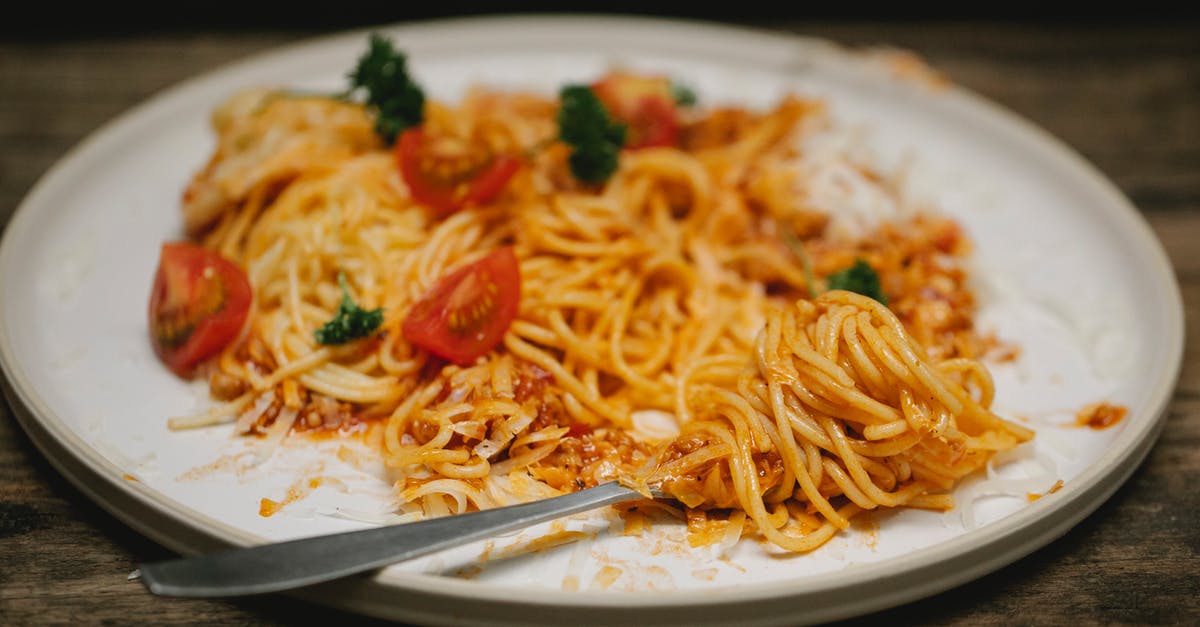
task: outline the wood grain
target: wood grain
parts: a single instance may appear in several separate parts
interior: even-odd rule
[[[1184,293],[1188,330],[1185,363],[1162,438],[1132,478],[1100,509],[1059,540],[1000,571],[929,599],[859,619],[850,623],[993,624],[1200,623],[1200,387],[1200,133],[1200,28],[1195,23],[1074,28],[1012,24],[918,23],[900,24],[828,23],[771,25],[780,30],[831,39],[852,46],[892,45],[916,51],[952,79],[1015,111],[1070,144],[1116,183],[1139,207],[1168,251]],[[0,415],[0,578],[0,624],[59,622],[285,624],[347,620],[347,615],[290,598],[272,597],[238,602],[159,599],[124,579],[136,562],[166,557],[168,552],[133,532],[93,504],[44,461],[3,405]],[[40,175],[89,132],[163,88],[228,61],[306,37],[306,31],[248,33],[208,32],[0,44],[0,220],[3,224]]]

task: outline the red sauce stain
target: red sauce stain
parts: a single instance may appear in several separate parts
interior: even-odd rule
[[[455,576],[462,579],[467,579],[469,580],[474,578],[483,572],[483,568],[477,565],[471,565],[460,569],[455,572]]]
[[[287,505],[306,497],[314,490],[322,485],[325,481],[325,477],[315,477],[296,482],[288,488],[284,498],[280,501],[264,498],[260,499],[260,506],[259,515],[263,517],[270,517],[274,515]]]
[[[204,479],[218,472],[229,472],[241,476],[254,465],[252,452],[248,452],[231,455],[223,455],[216,460],[208,464],[196,467],[180,475],[176,481],[191,481]]]
[[[261,498],[260,505],[259,515],[263,517],[271,517],[281,509],[284,504],[267,498]]]
[[[986,355],[997,363],[1008,363],[1015,362],[1021,355],[1021,348],[1014,344],[1002,343],[997,340],[996,346]]]
[[[601,589],[608,589],[620,578],[623,573],[622,569],[610,565],[606,565],[599,570],[594,577],[593,581],[593,585]]]
[[[130,474],[123,474],[123,479],[128,480],[126,481],[138,482],[139,480],[134,476]]]
[[[746,568],[734,562],[726,555],[721,555],[723,556],[718,557],[718,560],[739,571],[743,573],[747,572]]]
[[[1123,420],[1128,412],[1127,408],[1105,402],[1100,402],[1087,405],[1076,414],[1075,425],[1082,427],[1088,427],[1095,430],[1107,429]]]
[[[862,528],[864,543],[869,550],[873,552],[877,550],[879,535],[879,523],[870,512],[864,512],[865,515],[854,521]]]
[[[1033,502],[1048,494],[1052,494],[1060,490],[1064,484],[1063,480],[1059,479],[1045,494],[1029,493],[1027,495],[1028,501]]]

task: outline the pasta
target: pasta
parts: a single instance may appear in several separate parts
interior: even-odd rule
[[[557,100],[537,94],[475,89],[458,105],[427,101],[422,131],[470,159],[517,154],[522,164],[494,197],[449,212],[432,210],[397,166],[401,148],[390,150],[375,132],[371,109],[355,103],[262,90],[236,95],[213,116],[219,147],[183,197],[186,224],[193,239],[243,268],[255,295],[244,330],[205,365],[213,396],[224,402],[206,414],[171,423],[178,428],[225,422],[274,446],[292,430],[341,428],[369,420],[383,424],[382,452],[406,512],[437,516],[493,507],[613,481],[657,486],[673,496],[691,524],[744,511],[750,529],[790,552],[813,551],[863,510],[894,507],[951,508],[954,483],[1033,434],[991,413],[992,382],[979,358],[999,344],[975,330],[964,262],[970,246],[954,222],[927,211],[901,212],[866,227],[845,224],[822,203],[830,188],[854,187],[896,206],[904,205],[895,183],[859,162],[807,152],[805,141],[831,126],[823,103],[792,96],[765,113],[736,108],[680,110],[679,135],[671,145],[622,150],[616,172],[601,186],[573,178],[570,148],[557,141]],[[470,360],[443,359],[413,340],[408,319],[452,277],[489,260],[496,250],[511,250],[519,267],[519,300],[498,344]],[[326,345],[315,334],[348,304],[383,316],[378,328],[361,339]],[[825,285],[858,259],[875,271],[888,303]],[[502,292],[491,293],[452,326],[494,317]]]

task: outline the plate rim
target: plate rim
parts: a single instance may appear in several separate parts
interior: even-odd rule
[[[855,601],[855,607],[806,613],[806,619],[826,620],[874,611],[934,594],[996,570],[1051,542],[1092,512],[1125,482],[1149,451],[1161,431],[1182,366],[1185,333],[1182,295],[1169,259],[1143,216],[1114,183],[1069,146],[1023,117],[956,84],[945,93],[994,124],[1014,131],[1014,138],[1032,146],[1106,198],[1097,210],[1122,230],[1123,238],[1159,270],[1151,279],[1166,299],[1166,344],[1175,348],[1168,376],[1157,379],[1148,394],[1154,406],[1137,411],[1147,419],[1141,429],[1124,429],[1108,450],[1057,493],[1000,520],[930,548],[871,564],[853,564],[798,587],[784,582],[653,593],[539,590],[537,600],[518,605],[615,610],[694,607],[709,611],[715,606],[740,607],[768,600],[815,600],[881,580],[933,569],[959,560],[965,567],[922,586],[908,585],[890,595]],[[718,37],[690,48],[738,48],[746,56],[793,48],[799,62],[833,63],[863,69],[838,43],[800,35],[698,21],[605,15],[538,15],[530,16],[490,16],[398,23],[307,38],[221,65],[162,90],[88,134],[39,178],[14,211],[0,241],[0,288],[7,284],[16,263],[10,252],[41,199],[85,163],[188,96],[251,71],[321,49],[342,47],[372,31],[424,42],[455,36],[511,29],[501,37],[516,41],[515,30],[545,34],[546,29],[577,32],[614,28],[681,35]],[[16,360],[8,319],[0,312],[0,362],[14,416],[56,468],[105,509],[146,536],[184,554],[222,546],[255,544],[266,540],[199,513],[142,483],[122,479],[123,471],[71,430],[49,407]],[[503,606],[525,589],[512,585],[476,582],[416,573],[383,572],[358,591],[368,595],[373,588],[393,595],[398,588],[428,596],[430,600],[467,599]],[[141,506],[189,531],[190,540],[138,521],[119,501]],[[351,581],[319,587],[322,599],[341,606],[336,597],[357,598],[364,594],[347,595]],[[674,55],[690,54],[676,39],[662,43]],[[394,613],[386,602],[378,613],[403,617],[412,613]],[[1017,537],[1031,529],[1040,530],[1033,539]],[[414,51],[437,47],[437,43],[414,46]],[[984,560],[991,548],[1004,554]],[[350,609],[364,609],[362,599]]]

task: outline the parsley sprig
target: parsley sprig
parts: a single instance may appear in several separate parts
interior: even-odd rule
[[[591,88],[581,85],[569,85],[560,91],[561,104],[557,116],[560,140],[573,148],[568,161],[572,174],[579,180],[589,184],[603,184],[616,170],[620,151],[624,143],[627,129],[625,125],[614,120]]]
[[[683,107],[694,107],[698,101],[698,97],[694,90],[685,84],[677,83],[672,83],[671,88],[672,97],[677,105]]]
[[[888,300],[882,289],[881,281],[876,271],[863,258],[856,258],[854,265],[829,275],[826,279],[826,290],[844,290],[854,292],[874,299],[886,306]],[[780,230],[781,240],[792,252],[801,263],[809,298],[816,298],[818,295],[812,262],[805,249],[803,243],[795,232],[790,228],[785,227]]]
[[[829,290],[844,290],[854,292],[874,299],[884,305],[888,305],[888,299],[882,290],[880,278],[874,269],[863,259],[857,258],[852,266],[827,276],[827,286]]]
[[[351,298],[344,273],[339,273],[338,280],[343,292],[343,296],[337,311],[332,319],[313,333],[319,343],[325,345],[338,345],[370,335],[383,323],[383,309],[366,310],[358,306]]]
[[[418,125],[423,121],[425,97],[423,90],[408,76],[405,53],[395,49],[391,41],[378,34],[372,34],[367,52],[360,58],[356,67],[348,76],[351,83],[350,94],[362,89],[366,92],[366,104],[376,111],[375,131],[389,144],[395,141],[396,136],[407,128]]]

